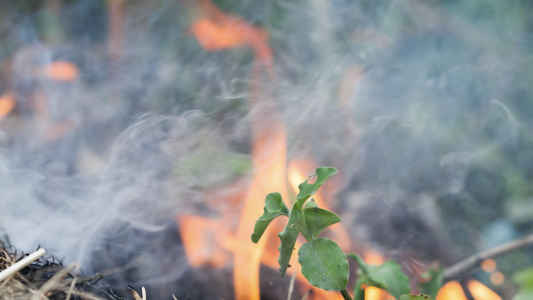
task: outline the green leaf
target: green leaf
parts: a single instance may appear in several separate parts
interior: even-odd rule
[[[520,286],[522,290],[529,290],[533,291],[533,267],[531,267],[520,271],[514,274],[512,280]]]
[[[531,291],[523,291],[518,294],[514,296],[513,300],[529,300],[533,299],[533,291],[529,290]]]
[[[342,219],[334,213],[324,209],[319,208],[315,208],[307,208],[303,209],[303,214],[305,222],[309,231],[314,238],[318,238],[321,232],[326,228],[331,225],[342,221]]]
[[[271,193],[266,196],[265,201],[264,213],[256,222],[254,228],[254,232],[251,236],[253,242],[257,243],[270,223],[277,217],[283,215],[288,216],[289,211],[287,207],[284,203],[280,194],[276,192],[275,193]]]
[[[348,257],[356,260],[360,267],[360,275],[368,286],[373,286],[387,290],[391,295],[397,298],[404,294],[409,293],[410,289],[408,276],[404,274],[399,264],[392,260],[386,262],[379,266],[369,265],[364,262],[357,254],[349,254]]]
[[[520,292],[512,300],[528,300],[533,299],[533,267],[531,267],[520,271],[514,274],[512,280],[520,286]]]
[[[349,272],[348,262],[346,256],[337,244],[328,238],[319,238],[303,245],[298,252],[299,258],[298,260],[302,268],[302,273],[305,277],[313,286],[329,291],[339,291],[345,289],[348,282]]]
[[[422,294],[415,295],[409,294],[405,294],[407,295],[402,295],[399,300],[432,300],[434,299],[430,296]]]
[[[354,299],[352,300],[365,300],[365,292],[363,288],[362,289],[362,284],[366,283],[364,282],[366,281],[362,278],[359,278],[356,283],[355,287],[354,288]]]
[[[302,207],[309,197],[315,194],[317,190],[321,187],[328,178],[338,172],[335,168],[329,167],[320,167],[316,169],[316,181],[312,184],[308,184],[309,178],[299,185],[299,192],[297,196],[297,203]]]
[[[295,223],[300,222],[302,218],[301,205],[300,205],[296,202],[295,202],[289,214],[289,218],[288,222],[287,227]]]
[[[443,285],[444,272],[445,268],[442,266],[440,266],[439,269],[429,269],[421,276],[424,278],[429,278],[429,280],[425,282],[419,282],[420,291],[425,294],[429,295],[432,297],[436,297],[439,290]]]
[[[318,205],[314,200],[314,198],[309,199],[311,200],[305,202],[304,206],[304,210],[306,208],[308,208],[318,207]]]
[[[287,226],[283,231],[278,234],[278,236],[280,239],[281,243],[278,249],[280,254],[278,258],[278,261],[280,265],[279,270],[281,277],[285,276],[288,265],[299,233],[298,229],[292,226]]]

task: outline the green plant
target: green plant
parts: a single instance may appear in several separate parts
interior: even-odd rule
[[[512,300],[522,300],[533,299],[533,268],[530,267],[514,274],[513,281],[517,283],[520,287],[520,292]]]
[[[288,216],[288,222],[284,230],[277,235],[280,239],[279,253],[280,274],[284,278],[298,235],[302,234],[307,241],[298,252],[298,261],[302,268],[302,273],[309,282],[315,287],[329,291],[339,291],[345,299],[353,300],[346,288],[348,283],[349,271],[348,257],[354,259],[359,265],[359,277],[354,292],[355,300],[364,300],[364,292],[363,285],[379,287],[386,290],[392,295],[402,300],[428,300],[433,298],[426,295],[406,295],[410,291],[408,278],[397,263],[391,260],[380,266],[367,265],[357,254],[346,255],[334,241],[324,237],[319,237],[322,231],[329,226],[342,221],[340,217],[330,211],[320,208],[311,198],[330,176],[338,172],[334,167],[321,167],[316,169],[316,174],[310,177],[299,185],[299,191],[290,211],[285,204],[280,194],[276,192],[266,195],[264,213],[256,222],[252,236],[252,242],[257,243],[270,223],[279,216]],[[314,182],[309,184],[310,178],[314,178]]]

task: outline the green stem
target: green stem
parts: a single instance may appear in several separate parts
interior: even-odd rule
[[[345,300],[352,300],[352,299],[348,291],[346,290],[348,289],[344,289],[340,291],[340,292]]]

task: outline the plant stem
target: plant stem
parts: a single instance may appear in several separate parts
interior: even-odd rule
[[[447,269],[444,274],[444,280],[446,281],[450,280],[471,269],[478,266],[479,263],[486,259],[495,257],[509,252],[520,248],[528,246],[533,244],[533,233],[517,240],[509,242],[491,249],[486,250],[470,257],[448,268]]]
[[[340,291],[340,292],[345,300],[353,300],[350,295],[348,291],[346,290],[348,289],[344,289]]]

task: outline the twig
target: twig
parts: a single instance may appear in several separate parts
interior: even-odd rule
[[[481,252],[467,258],[446,269],[444,273],[444,281],[452,279],[465,272],[477,266],[478,264],[487,259],[496,257],[511,251],[533,244],[533,233],[520,239],[506,243],[502,245]]]
[[[304,296],[303,296],[301,300],[307,300],[307,299],[310,295],[312,292],[312,291],[310,288]]]
[[[144,287],[142,288],[143,298],[141,298],[134,288],[132,286],[128,285],[126,285],[126,287],[129,292],[134,298],[136,300],[145,300],[145,291]]]
[[[68,293],[66,299],[66,300],[70,300],[71,295],[75,286],[77,279],[76,277],[75,277],[72,282]]]
[[[71,263],[70,265],[63,269],[62,269],[58,272],[39,289],[39,294],[33,295],[35,296],[31,299],[33,300],[37,300],[41,298],[41,295],[44,295],[52,288],[57,284],[66,276],[76,267],[79,266],[75,263]]]
[[[24,258],[18,262],[7,268],[4,271],[0,272],[0,282],[11,276],[15,274],[22,269],[33,262],[38,259],[46,253],[45,249],[41,248]]]
[[[297,271],[295,271],[292,276],[290,283],[288,292],[288,296],[287,300],[291,300],[291,296],[293,292],[296,276]]]

